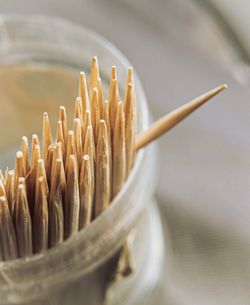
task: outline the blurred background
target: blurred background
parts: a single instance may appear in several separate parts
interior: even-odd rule
[[[28,1],[0,0],[0,13],[38,14],[62,17],[95,30],[115,44],[127,57],[135,68],[142,82],[153,116],[157,118],[185,102],[222,83],[227,83],[230,87],[213,101],[197,112],[159,141],[159,152],[160,176],[157,194],[166,231],[170,237],[172,248],[171,280],[156,304],[243,305],[250,304],[250,118],[250,68],[250,1],[246,0],[192,0],[98,0],[58,0]]]

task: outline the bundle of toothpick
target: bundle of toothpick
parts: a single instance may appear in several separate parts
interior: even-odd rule
[[[48,113],[43,113],[43,131],[41,143],[37,135],[33,135],[30,147],[27,137],[22,137],[21,148],[16,155],[15,166],[14,170],[6,169],[5,174],[0,170],[0,259],[5,261],[17,258],[30,256],[35,253],[40,253],[58,245],[86,226],[109,206],[112,200],[118,193],[133,167],[137,151],[168,130],[212,97],[224,89],[225,85],[218,87],[183,106],[158,121],[142,134],[136,135],[136,108],[133,70],[129,67],[125,95],[122,102],[119,93],[116,67],[112,66],[110,79],[109,96],[105,99],[97,60],[95,56],[92,61],[89,83],[88,87],[85,74],[81,71],[79,82],[79,94],[75,102],[75,110],[72,130],[69,131],[65,107],[61,106],[55,136],[53,140]]]

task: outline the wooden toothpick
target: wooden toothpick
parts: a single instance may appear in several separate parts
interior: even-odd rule
[[[81,229],[88,225],[91,221],[93,205],[93,185],[94,181],[92,181],[93,177],[91,166],[90,159],[88,155],[84,155],[83,157],[80,174],[79,190],[80,200],[79,222],[79,229]]]
[[[125,128],[126,150],[126,176],[127,178],[134,164],[135,156],[135,147],[136,125],[136,114],[134,96],[134,90],[133,85],[130,81],[127,86],[127,87],[124,104],[125,122]]]
[[[46,160],[47,158],[48,149],[49,147],[52,143],[52,137],[50,124],[48,114],[45,112],[43,115],[43,146],[42,151],[43,159]]]
[[[10,209],[11,216],[13,216],[14,206],[14,171],[12,170],[10,171],[8,171],[8,173],[6,177],[6,181],[5,188],[6,192],[7,200],[9,207],[9,211]]]
[[[0,196],[5,196],[6,198],[6,193],[4,184],[2,180],[0,180]]]
[[[67,177],[67,175],[69,166],[70,156],[72,155],[76,155],[75,138],[74,133],[71,129],[68,134],[67,148],[66,153],[65,171]]]
[[[110,108],[109,106],[110,112],[110,120],[111,132],[113,135],[113,131],[115,127],[116,116],[118,104],[120,100],[119,96],[118,83],[117,79],[113,79],[111,80],[110,95],[109,100]]]
[[[45,251],[48,247],[48,210],[47,189],[47,185],[44,177],[42,176],[38,178],[37,185],[37,190],[34,209],[34,219],[33,223],[34,229],[34,249],[35,253],[39,253]]]
[[[82,137],[81,130],[82,132],[81,124],[81,120],[79,118],[75,118],[74,121],[74,126],[73,124],[74,130],[75,147],[76,151],[77,161],[79,168],[80,168],[82,160],[83,152]]]
[[[107,208],[110,202],[111,195],[110,174],[110,154],[109,149],[110,151],[107,129],[106,124],[104,120],[100,120],[100,127],[96,153],[96,174],[95,197],[95,218],[103,211]]]
[[[14,259],[18,257],[17,243],[16,239],[16,235],[9,208],[7,201],[7,199],[5,196],[1,196],[0,199],[0,233],[1,231],[0,247],[2,248],[3,258],[5,261]]]
[[[208,92],[196,98],[175,110],[171,112],[156,122],[147,130],[139,135],[136,140],[136,149],[137,151],[156,139],[173,127],[189,115],[194,111],[220,92],[227,88],[227,85],[224,84],[215,88]]]
[[[82,103],[82,108],[83,114],[84,114],[86,110],[90,109],[90,104],[88,90],[87,86],[86,77],[84,72],[80,72],[79,85],[79,96],[81,97]]]
[[[56,141],[56,142],[60,142],[62,146],[62,154],[63,160],[65,163],[65,142],[63,130],[63,125],[61,120],[59,120],[57,124]]]
[[[36,195],[38,191],[39,181],[39,180],[42,176],[43,180],[43,188],[45,189],[45,193],[47,197],[49,193],[49,188],[47,178],[45,166],[45,163],[43,159],[39,159],[38,162],[37,169],[36,186]]]
[[[25,135],[23,138],[22,136],[21,146],[21,150],[23,154],[25,167],[25,171],[26,175],[28,173],[30,169],[29,154],[29,148],[28,139]]]
[[[88,155],[91,168],[91,176],[92,174],[91,181],[92,181],[91,186],[91,195],[94,199],[95,181],[95,165],[96,155],[95,144],[94,140],[93,129],[91,125],[90,124],[87,128],[84,141],[84,147],[83,151],[84,155]]]
[[[3,174],[2,170],[0,170],[0,179],[4,184],[5,182],[5,178]]]
[[[65,238],[67,239],[78,231],[79,223],[79,215],[80,205],[79,190],[78,175],[78,171],[76,163],[77,161],[74,154],[70,156],[67,178],[66,190],[65,201]]]
[[[17,202],[15,212],[15,227],[19,229],[17,230],[16,230],[19,255],[20,257],[24,257],[29,256],[33,253],[32,236],[32,225],[30,213],[26,194],[25,187],[22,183],[18,187],[18,191]]]
[[[49,247],[53,247],[63,242],[64,236],[64,216],[63,209],[64,205],[63,190],[64,186],[61,178],[62,176],[61,169],[62,171],[62,160],[57,158],[56,162],[54,174],[52,178],[51,185],[50,195],[49,200]]]
[[[59,119],[62,123],[63,135],[63,137],[66,145],[67,142],[68,134],[67,119],[66,110],[64,106],[60,106],[60,110]]]
[[[118,106],[117,107],[117,113],[113,135],[112,164],[112,198],[114,198],[121,188],[125,180],[126,174],[126,160],[125,137],[125,121],[122,102],[119,102]]]
[[[90,78],[90,89],[91,95],[93,90],[96,86],[97,87],[98,82],[98,78],[100,77],[99,73],[99,69],[97,56],[94,56],[92,59],[91,69]]]
[[[74,119],[75,118],[76,118],[80,119],[81,123],[82,126],[83,124],[83,110],[82,101],[81,97],[77,97],[75,103]]]
[[[91,104],[92,122],[94,134],[96,144],[97,142],[99,131],[100,113],[100,106],[99,102],[98,89],[95,87],[92,92]]]

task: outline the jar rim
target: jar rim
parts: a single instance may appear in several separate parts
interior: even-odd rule
[[[105,235],[103,229],[110,221],[117,220],[113,214],[119,210],[120,218],[114,231],[121,237],[125,236],[129,231],[137,216],[141,213],[144,203],[134,207],[135,212],[132,218],[129,212],[127,216],[125,212],[132,208],[132,199],[128,197],[128,192],[130,192],[133,184],[138,183],[142,180],[147,171],[141,172],[145,166],[145,162],[148,162],[150,149],[143,149],[138,152],[134,167],[131,172],[127,180],[118,194],[112,201],[109,207],[88,226],[61,244],[54,248],[48,250],[42,254],[35,254],[27,258],[21,258],[7,262],[0,262],[0,271],[6,274],[10,273],[14,270],[21,273],[32,267],[41,265],[41,267],[51,261],[55,261],[59,254],[67,258],[70,264],[70,256],[73,252],[69,250],[81,244],[83,239],[85,241],[84,246],[86,251],[80,255],[77,253],[77,258],[79,262],[82,258],[82,254],[91,256],[91,251],[95,251],[94,255],[86,260],[85,265],[80,265],[84,269],[84,273],[87,273],[98,266],[118,249],[121,244],[122,240],[114,246],[115,243],[119,238],[114,239],[113,249],[108,251],[101,257],[98,256],[101,246],[107,241],[98,236],[98,231]],[[73,23],[62,18],[38,15],[0,15],[0,28],[3,23],[5,28],[14,23],[27,23],[47,25],[52,23],[60,28],[61,27],[71,30],[87,37],[104,48],[109,53],[120,62],[123,67],[131,66],[128,60],[117,47],[97,33],[82,26]],[[149,116],[146,98],[139,79],[135,71],[136,91],[137,101],[139,101],[138,109],[140,110],[141,125],[139,127],[140,131],[145,130],[149,124]],[[130,196],[138,196],[134,188]],[[129,202],[127,209],[123,207],[126,200]],[[96,248],[95,242],[99,242],[101,244]],[[140,194],[141,198],[145,198],[145,194]],[[94,243],[87,242],[93,238]],[[108,237],[113,237],[110,231]],[[150,188],[144,193],[150,192]],[[19,283],[14,283],[14,285],[19,285]],[[52,269],[50,274],[54,273]]]

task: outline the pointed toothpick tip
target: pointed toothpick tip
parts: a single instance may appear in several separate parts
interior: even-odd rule
[[[213,89],[198,97],[178,108],[168,114],[154,123],[149,129],[142,133],[137,137],[136,146],[136,150],[140,149],[156,139],[160,136],[165,133],[176,125],[205,103],[210,100],[215,96],[227,88],[227,84],[223,84]]]
[[[197,100],[203,101],[204,102],[208,101],[213,97],[220,93],[226,89],[227,89],[228,85],[226,84],[221,84],[223,85],[218,85],[220,86],[213,88],[215,89],[212,89],[206,93],[197,98]]]
[[[228,85],[227,84],[223,84],[219,86],[214,89],[215,90],[219,92],[220,92],[228,88]]]

